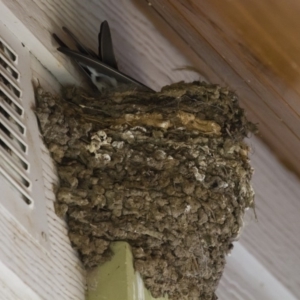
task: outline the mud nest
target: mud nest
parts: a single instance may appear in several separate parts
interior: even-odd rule
[[[232,242],[239,234],[245,209],[253,206],[254,194],[250,184],[252,170],[248,158],[249,147],[242,140],[256,127],[246,120],[243,109],[239,106],[236,94],[222,87],[201,82],[179,83],[164,87],[159,93],[127,90],[110,92],[96,98],[77,88],[65,88],[62,97],[55,97],[39,88],[36,95],[37,105],[36,110],[44,140],[57,166],[60,184],[57,190],[56,212],[61,216],[65,216],[69,227],[69,236],[73,246],[77,249],[86,268],[92,268],[111,258],[110,243],[114,241],[127,241],[131,246],[134,258],[134,267],[142,276],[145,284],[155,298],[167,294],[170,299],[216,299],[215,291],[225,266],[225,257],[232,247]]]

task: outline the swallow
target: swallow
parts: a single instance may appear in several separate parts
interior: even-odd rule
[[[85,46],[70,30],[65,27],[62,28],[73,41],[78,51],[72,50],[54,33],[53,37],[59,46],[57,50],[66,55],[77,62],[80,67],[100,92],[103,92],[105,89],[118,87],[118,85],[123,84],[129,85],[135,88],[153,91],[153,90],[129,76],[119,71],[113,48],[112,38],[108,22],[105,21],[100,24],[100,30],[98,36],[98,54]]]

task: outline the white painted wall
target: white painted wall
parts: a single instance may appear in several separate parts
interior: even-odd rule
[[[44,188],[40,189],[39,194],[42,190],[43,195],[36,194],[33,199],[34,203],[30,208],[25,206],[21,199],[8,199],[8,195],[1,188],[0,193],[0,299],[6,300],[31,299],[61,299],[72,300],[84,299],[85,293],[85,273],[75,251],[72,249],[68,238],[66,224],[55,215],[53,204],[55,197],[53,190],[53,185],[57,180],[52,162],[46,150],[38,133],[37,125],[31,110],[34,104],[34,97],[31,84],[32,75],[38,77],[41,84],[53,91],[59,89],[60,85],[42,65],[22,47],[21,42],[14,38],[12,34],[3,25],[1,21],[5,8],[0,1],[0,37],[18,54],[17,65],[21,74],[19,83],[23,94],[22,94],[19,101],[26,110],[24,117],[19,119],[27,122],[28,127],[25,141],[30,150],[34,149],[33,153],[39,156],[33,158],[29,165],[30,170],[36,169],[37,165],[41,168],[38,173],[34,175],[32,187],[36,186],[34,182],[42,180]],[[35,216],[41,221],[43,233],[42,237],[46,237],[46,242],[43,241],[34,229],[40,224],[34,220]],[[8,211],[7,200],[15,200],[12,214]],[[7,187],[7,183],[1,175],[1,186]],[[11,16],[11,22],[15,24],[19,21]],[[0,163],[2,167],[3,159],[1,155]],[[4,68],[0,69],[6,74]],[[4,150],[1,146],[0,151]],[[4,116],[1,113],[0,118]]]
[[[266,300],[291,300],[300,298],[300,183],[299,178],[283,167],[269,149],[258,139],[253,138],[249,141],[252,146],[253,151],[251,159],[255,172],[253,179],[254,188],[256,193],[256,211],[258,219],[256,222],[252,212],[248,211],[245,220],[245,228],[230,257],[218,290],[221,299]]]

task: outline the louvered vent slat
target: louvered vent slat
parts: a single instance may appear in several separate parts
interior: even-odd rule
[[[11,169],[9,165],[4,162],[1,166],[0,169],[0,170],[3,174],[18,191],[28,199],[31,199],[28,201],[24,201],[28,204],[33,204],[33,200],[31,198],[30,193],[30,189],[28,189],[30,186],[30,182],[28,181],[24,178],[17,172],[13,169]]]
[[[1,75],[0,78],[0,82],[2,83],[1,88],[1,90],[4,96],[9,99],[8,102],[11,101],[16,105],[23,111],[22,103],[19,97],[19,96],[15,93],[20,92],[7,82],[7,78]]]
[[[2,123],[0,127],[0,133],[1,141],[6,145],[2,148],[4,149],[10,153],[12,150],[21,160],[25,160],[25,156],[24,153],[26,153],[26,144],[23,144],[23,140],[22,142],[18,142],[18,141],[12,138],[11,129],[4,126],[3,123],[4,122],[0,122]],[[9,137],[6,135],[10,135]]]
[[[31,233],[33,237],[39,240],[42,244],[47,245],[47,219],[45,205],[45,195],[42,177],[40,141],[36,119],[33,113],[32,109],[34,97],[30,74],[31,75],[29,53],[27,49],[21,46],[20,42],[14,38],[4,26],[0,23],[0,136],[0,190],[2,194],[0,198],[0,203]]]
[[[4,76],[5,73],[5,75],[10,82],[14,85],[14,82],[15,78],[11,75],[13,74],[8,73],[6,69],[0,64],[0,74]]]
[[[24,110],[20,101],[20,100],[15,97],[14,96],[10,90],[6,87],[4,83],[0,81],[1,82],[0,89],[0,96],[5,102],[11,106],[11,109],[15,110],[19,116],[22,116],[24,112]]]
[[[0,154],[1,159],[2,159],[12,168],[19,174],[27,180],[30,181],[30,179],[27,175],[27,173],[26,171],[28,167],[28,165],[25,165],[23,161],[23,163],[19,161],[15,162],[15,161],[11,156],[6,153],[6,151],[1,151]]]
[[[18,140],[18,141],[22,141],[23,138],[24,128],[22,128],[18,127],[18,126],[14,120],[8,117],[9,118],[2,118],[1,122],[3,123],[4,127],[8,128],[9,126],[10,128],[10,132],[14,138]]]
[[[5,117],[10,120],[12,126],[16,126],[20,132],[20,133],[24,134],[25,130],[24,124],[23,124],[21,119],[20,121],[19,114],[14,110],[12,110],[10,105],[1,97],[0,98],[0,111],[4,117],[5,115]]]

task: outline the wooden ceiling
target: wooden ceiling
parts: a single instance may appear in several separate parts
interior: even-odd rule
[[[147,0],[149,6],[175,30],[197,55],[203,72],[210,81],[229,86],[236,91],[248,113],[250,119],[259,124],[260,136],[289,168],[300,174],[300,83],[300,17],[300,2],[296,0],[285,1],[279,0],[249,0],[245,1],[219,0],[200,1],[196,0]]]

